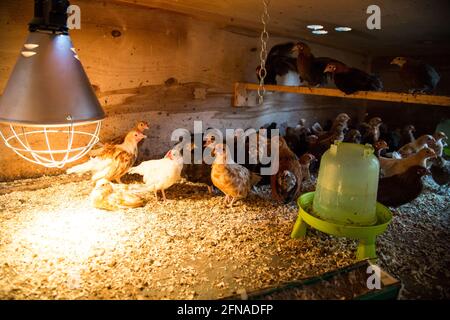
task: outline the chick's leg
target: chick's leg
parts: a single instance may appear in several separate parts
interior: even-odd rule
[[[232,208],[235,200],[234,196],[231,200],[230,205],[229,203],[229,208]]]
[[[212,194],[212,187],[209,185],[207,185],[209,195],[210,194]]]
[[[163,190],[165,189],[161,190],[163,197],[163,201],[166,202],[167,198],[166,200],[165,190]]]
[[[156,200],[157,202],[158,200],[158,191],[156,190],[155,189],[154,193]]]

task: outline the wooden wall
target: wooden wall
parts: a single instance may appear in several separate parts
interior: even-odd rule
[[[192,129],[194,120],[204,120],[204,127],[233,128],[257,127],[272,121],[294,125],[301,118],[305,118],[310,122],[325,121],[343,110],[356,117],[364,113],[363,102],[316,97],[304,97],[286,94],[272,94],[264,106],[249,108],[233,108],[231,99],[234,81],[256,81],[254,71],[258,61],[259,36],[257,31],[219,24],[212,21],[195,19],[187,15],[115,2],[78,0],[71,3],[81,6],[81,30],[73,30],[71,34],[75,47],[100,101],[108,115],[100,137],[105,140],[125,133],[138,119],[148,120],[152,128],[141,150],[141,158],[148,159],[163,155],[171,145],[170,134],[176,128]],[[27,33],[27,24],[33,13],[33,1],[0,1],[0,94],[5,85]],[[58,173],[62,171],[47,169],[27,163],[1,144],[0,149],[0,181]],[[331,56],[357,67],[365,69],[368,65],[366,57],[318,45],[311,45],[318,56]],[[289,40],[296,40],[294,34],[292,39],[271,37],[270,45]]]

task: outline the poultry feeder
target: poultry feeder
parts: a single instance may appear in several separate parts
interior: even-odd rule
[[[302,195],[298,200],[299,214],[291,235],[292,238],[300,238],[305,236],[308,225],[322,232],[337,236],[359,239],[359,245],[357,251],[357,260],[376,259],[375,241],[376,236],[384,232],[392,218],[392,215],[388,208],[376,202],[377,195],[379,164],[373,153],[373,148],[369,145],[363,145],[336,142],[322,157],[316,191]]]

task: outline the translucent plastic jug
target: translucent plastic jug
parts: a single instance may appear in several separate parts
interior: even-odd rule
[[[368,226],[376,223],[376,203],[379,173],[379,164],[378,160],[375,156],[373,147],[369,145],[362,145],[350,143],[341,143],[337,142],[322,156],[317,185],[313,203],[313,212],[322,219],[339,224],[347,225]]]

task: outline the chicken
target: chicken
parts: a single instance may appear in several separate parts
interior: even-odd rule
[[[192,133],[191,138],[192,143],[194,143],[194,147],[191,151],[191,163],[185,163],[181,173],[181,177],[191,182],[205,184],[207,187],[209,193],[212,193],[212,188],[213,184],[211,178],[211,165],[206,163],[203,158],[203,155],[207,152],[212,153],[213,145],[207,141],[201,146],[195,145],[195,137]],[[202,149],[202,163],[194,163],[194,153],[197,148]],[[197,140],[203,141],[203,134]]]
[[[90,195],[90,201],[95,208],[112,211],[129,208],[136,208],[144,206],[146,202],[145,195],[148,191],[148,187],[142,184],[134,184],[130,185],[122,184],[116,184],[116,185],[105,179],[101,179],[96,182],[96,184]]]
[[[362,136],[359,130],[355,129],[352,129],[345,135],[344,142],[346,142],[360,144],[361,144],[362,140]]]
[[[378,117],[375,117],[370,119],[368,123],[363,123],[360,130],[362,135],[362,143],[365,144],[370,143],[368,144],[373,144],[380,139],[380,127],[382,123],[382,119]]]
[[[100,144],[99,142],[100,147],[90,151],[89,154],[91,157],[100,155],[103,151],[106,146],[109,145],[114,145],[123,143],[126,137],[120,136],[113,139],[105,144]],[[136,131],[141,133],[144,134],[144,131],[149,129],[149,124],[145,121],[139,121],[136,125],[134,129],[130,130],[132,131]],[[138,147],[142,144],[143,140],[138,143]]]
[[[398,150],[398,153],[404,158],[411,156],[411,155],[416,153],[420,150],[426,147],[430,147],[435,144],[435,140],[433,136],[429,135],[422,135],[414,141],[407,144],[402,147]]]
[[[433,180],[438,184],[442,186],[445,185],[449,185],[450,181],[450,162],[446,160],[441,156],[439,156],[433,161],[430,169]]]
[[[421,166],[415,165],[408,168],[405,172],[388,177],[379,179],[377,201],[387,206],[397,207],[410,202],[415,199],[421,194],[423,187],[422,177],[430,173],[428,170]]]
[[[335,141],[343,141],[345,136],[344,133],[347,127],[346,123],[340,123],[333,127],[333,131],[327,132],[327,134],[323,136],[316,138],[313,136],[309,136],[308,139],[310,141],[309,145],[308,152],[312,154],[320,161],[322,156],[329,148]]]
[[[383,140],[379,140],[373,144],[374,150],[374,152],[378,159],[379,158],[380,158],[383,151],[387,150],[389,147],[387,143]]]
[[[430,147],[434,150],[437,156],[440,157],[443,155],[443,151],[444,147],[448,144],[443,140],[447,140],[448,138],[446,134],[444,132],[438,131],[433,136],[434,140],[435,138],[435,143],[432,143]]]
[[[414,133],[416,130],[414,126],[412,125],[406,125],[402,130],[400,144],[400,146],[403,146],[415,141],[415,138]]]
[[[425,147],[418,152],[414,154],[409,157],[401,159],[395,159],[389,158],[379,157],[380,165],[382,172],[383,177],[388,177],[406,172],[410,167],[417,165],[426,168],[426,164],[427,160],[436,157],[435,153],[431,148]]]
[[[291,52],[294,45],[293,41],[287,43],[279,44],[272,47],[268,54],[265,65],[267,73],[265,79],[265,84],[277,85],[276,77],[286,75],[290,71],[297,72],[296,58],[293,57]],[[256,67],[256,74],[259,82],[260,80],[260,70],[261,66]]]
[[[309,46],[303,42],[299,42],[292,48],[292,52],[297,55],[297,68],[301,82],[307,81],[309,86],[318,86],[326,84],[328,79],[328,75],[324,74],[324,70],[328,63],[333,62],[337,62],[337,60],[325,57],[321,57],[317,58],[312,54]]]
[[[92,180],[95,182],[103,178],[111,182],[115,181],[119,183],[121,182],[121,177],[127,173],[130,168],[134,165],[138,154],[138,143],[147,136],[141,134],[143,133],[133,130],[127,134],[123,143],[116,145],[107,144],[103,149],[101,153],[82,164],[73,167],[67,170],[68,174],[76,173],[79,174],[87,172],[93,172]]]
[[[301,165],[297,157],[289,148],[283,137],[279,137],[278,155],[279,163],[279,169],[277,173],[271,176],[271,185],[272,195],[274,199],[282,202],[287,203],[297,199],[299,197],[301,190],[301,186],[303,178]],[[272,143],[275,143],[272,138]]]
[[[429,94],[434,92],[440,80],[440,77],[435,68],[428,64],[421,61],[409,58],[403,57],[395,57],[391,62],[392,65],[396,65],[400,67],[400,75],[402,79],[407,87],[410,93],[425,93]]]
[[[350,117],[345,113],[341,113],[331,122],[330,120],[330,127],[329,131],[323,130],[319,123],[317,123],[313,124],[312,128],[312,132],[320,138],[324,137],[335,131],[338,126],[344,130],[344,133],[348,128],[348,123],[350,119]]]
[[[377,76],[369,74],[361,70],[354,68],[349,67],[342,63],[338,62],[331,62],[325,67],[324,73],[329,73],[333,74],[334,82],[337,88],[342,91],[346,94],[352,94],[359,91],[380,91],[384,88],[380,78]]]
[[[288,127],[286,130],[286,134],[284,138],[287,144],[292,151],[298,156],[300,156],[307,152],[308,148],[307,134],[307,130],[304,128],[300,127],[296,128]]]
[[[310,184],[314,184],[312,179],[310,170],[310,166],[312,162],[316,161],[316,160],[315,156],[309,153],[306,153],[299,158],[299,162],[301,166],[302,178],[303,178],[302,183]]]
[[[229,151],[226,145],[220,143],[215,146],[214,151],[215,158],[212,166],[211,175],[211,179],[214,185],[225,194],[224,202],[231,208],[236,200],[238,200],[246,198],[250,192],[251,188],[260,181],[261,177],[251,172],[243,166],[235,163],[229,155]]]
[[[139,174],[143,176],[143,180],[150,192],[154,192],[157,201],[158,199],[158,191],[161,191],[163,197],[163,201],[166,201],[165,190],[169,188],[181,179],[181,174],[183,167],[183,157],[180,151],[180,144],[168,151],[163,159],[145,161],[137,166],[130,169],[129,173]]]
[[[403,144],[400,143],[402,138],[402,134],[400,129],[397,128],[393,130],[390,130],[386,124],[382,123],[380,126],[380,140],[385,140],[389,147],[388,151],[390,152],[398,150]]]

